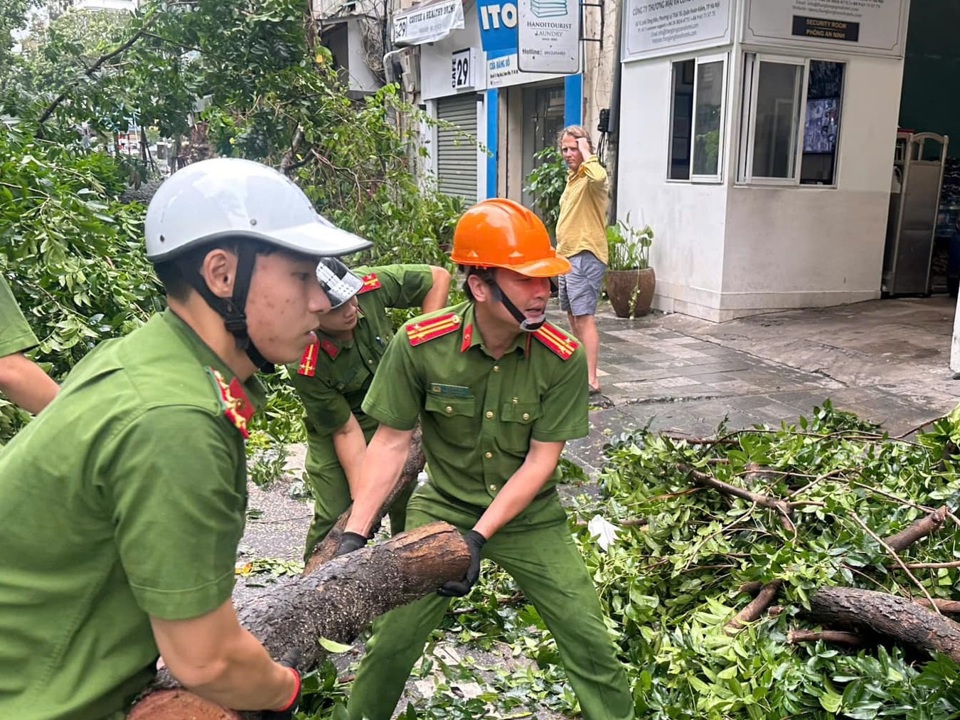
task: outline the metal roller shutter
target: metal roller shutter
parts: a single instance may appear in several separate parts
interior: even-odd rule
[[[459,128],[459,132],[450,128],[438,127],[437,160],[438,189],[444,194],[462,197],[469,205],[477,202],[477,147],[474,141],[464,136],[464,133],[474,139],[477,134],[477,97],[475,93],[439,98],[437,104],[438,119],[451,123]]]

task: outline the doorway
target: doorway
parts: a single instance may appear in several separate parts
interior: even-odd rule
[[[540,84],[523,86],[522,91],[522,176],[525,180],[535,165],[535,155],[546,147],[556,147],[558,134],[565,126],[565,101],[563,80]],[[525,189],[522,193],[522,203],[529,208],[534,202]]]

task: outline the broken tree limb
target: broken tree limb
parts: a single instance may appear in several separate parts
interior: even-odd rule
[[[937,599],[930,600],[924,599],[916,599],[913,601],[917,604],[927,608],[934,607],[942,613],[947,614],[953,614],[960,615],[960,601]]]
[[[724,629],[729,634],[735,634],[749,623],[757,620],[760,616],[774,600],[781,585],[782,580],[775,580],[762,587],[755,598],[727,622]]]
[[[856,631],[864,630],[893,640],[900,644],[932,653],[937,652],[946,655],[956,662],[960,662],[960,624],[921,606],[909,599],[880,592],[842,587],[830,587],[818,590],[810,595],[810,610],[803,613],[804,617],[823,625],[844,627]]]
[[[815,642],[821,640],[832,643],[845,645],[850,647],[857,648],[862,647],[868,644],[866,640],[859,635],[850,632],[830,630],[814,631],[794,629],[789,631],[787,638],[789,643],[794,644],[806,642]]]
[[[433,523],[330,561],[312,573],[278,586],[238,608],[239,620],[276,659],[294,648],[302,653],[301,671],[316,669],[326,653],[317,641],[323,637],[341,643],[351,643],[369,622],[382,614],[432,593],[446,581],[462,578],[469,566],[470,555],[458,529],[445,523]],[[178,682],[164,669],[159,674],[150,692],[138,702],[128,717],[132,720],[178,720],[188,717],[198,720],[230,720],[239,717],[180,688]],[[241,715],[255,719],[259,713]]]
[[[699,484],[716,489],[725,494],[736,497],[766,508],[771,509],[778,513],[782,525],[791,533],[796,534],[796,528],[791,517],[793,508],[798,505],[807,503],[792,503],[731,485],[715,478],[710,475],[689,466],[681,465],[680,469],[688,474]]]
[[[905,563],[905,567],[911,570],[918,569],[947,569],[960,568],[960,561],[953,561],[949,562],[939,562],[917,563]]]
[[[904,563],[896,551],[870,529],[862,519],[855,513],[851,514],[855,520],[867,534],[882,546],[893,558],[897,564],[919,588],[923,593],[926,598],[932,602],[932,598],[929,593],[923,585]],[[935,606],[934,611],[939,612]]]
[[[425,463],[425,457],[422,446],[421,430],[418,425],[411,440],[409,453],[397,482],[375,518],[374,527],[388,514],[390,508],[408,485],[416,482],[417,477],[424,467]],[[315,548],[303,571],[304,575],[311,574],[322,564],[334,558],[339,548],[341,539],[352,509],[352,505],[342,513],[337,522],[324,539]]]
[[[942,526],[946,518],[948,509],[942,506],[930,514],[922,518],[898,533],[885,539],[885,544],[894,550],[898,552],[908,547],[919,540],[936,531]]]

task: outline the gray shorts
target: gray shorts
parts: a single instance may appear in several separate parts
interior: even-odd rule
[[[595,315],[606,269],[606,265],[599,260],[594,254],[588,251],[583,251],[569,258],[572,268],[570,273],[558,277],[558,294],[561,310],[576,316]]]

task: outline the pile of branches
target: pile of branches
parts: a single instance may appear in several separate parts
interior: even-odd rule
[[[621,436],[610,448],[601,481],[605,497],[580,504],[578,535],[632,670],[638,709],[646,717],[877,717],[960,717],[960,518],[960,483],[955,466],[960,414],[929,423],[929,432],[894,438],[827,403],[797,426],[729,432],[722,425],[710,439],[643,431]]]

